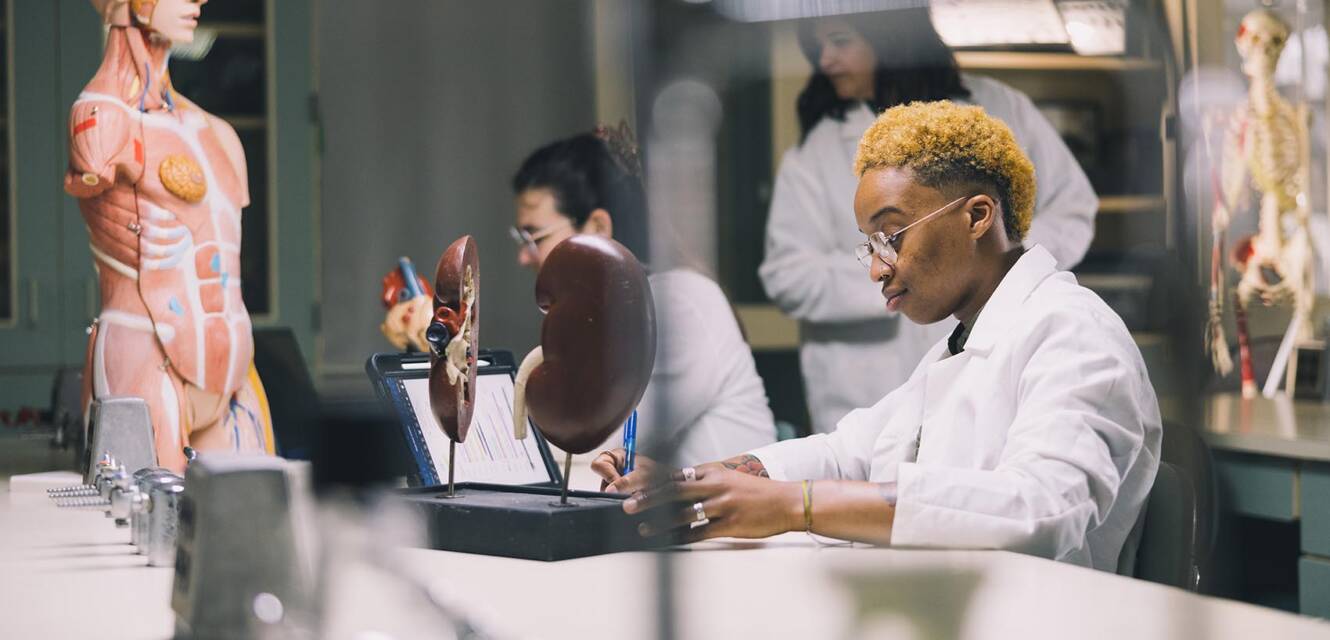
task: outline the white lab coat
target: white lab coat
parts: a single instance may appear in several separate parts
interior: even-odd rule
[[[800,360],[814,432],[828,432],[850,409],[868,406],[904,382],[928,347],[948,332],[949,323],[922,326],[888,313],[876,285],[852,252],[865,238],[857,227],[852,204],[858,181],[851,168],[859,140],[876,116],[864,105],[848,112],[844,123],[825,118],[812,129],[803,144],[785,152],[777,177],[769,213],[764,261],[758,270],[767,293],[779,308],[800,322]],[[962,80],[972,93],[972,101],[1007,124],[1035,167],[1038,187],[1035,214],[1025,244],[1046,246],[1062,268],[1069,269],[1080,261],[1090,244],[1098,201],[1088,180],[1056,132],[1025,95],[991,79],[966,75]]]
[[[650,381],[639,407],[638,435],[639,451],[659,457],[667,453],[660,446],[677,447],[677,462],[685,465],[725,459],[776,441],[775,425],[761,378],[757,374],[753,357],[727,299],[717,284],[701,274],[679,268],[649,276],[656,316],[658,335],[655,361]],[[622,440],[621,430],[607,444],[617,447]],[[651,443],[661,443],[653,451]]]
[[[1118,557],[1153,484],[1160,454],[1161,424],[1157,401],[1141,355],[1121,319],[1093,292],[1077,284],[1073,275],[1057,270],[1052,255],[1037,245],[1029,250],[1008,273],[981,312],[961,353],[949,356],[946,337],[933,346],[906,383],[869,408],[850,412],[833,433],[786,441],[753,451],[774,479],[839,479],[897,483],[897,504],[890,544],[923,547],[1008,549],[1110,571],[1118,568]],[[849,363],[846,370],[863,375],[858,363]]]

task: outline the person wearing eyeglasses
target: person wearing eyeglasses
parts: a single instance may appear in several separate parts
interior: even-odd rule
[[[775,422],[751,353],[725,295],[714,281],[692,270],[674,269],[649,275],[659,332],[670,334],[668,340],[658,340],[653,375],[638,409],[638,442],[648,446],[653,442],[676,450],[676,459],[685,464],[715,460],[776,441]],[[647,207],[636,147],[625,125],[617,129],[605,128],[551,143],[533,152],[521,165],[512,180],[516,217],[512,232],[519,264],[537,271],[557,244],[577,234],[592,234],[615,238],[644,263],[648,262]]]
[[[776,427],[761,378],[757,375],[754,359],[727,299],[717,284],[702,274],[684,268],[648,274],[659,332],[669,332],[670,340],[658,340],[652,377],[638,408],[638,441],[649,454],[672,450],[681,464],[705,462],[776,442]],[[537,271],[557,244],[577,234],[594,234],[617,240],[645,264],[649,264],[648,211],[636,144],[625,123],[616,128],[605,127],[548,144],[528,155],[512,179],[516,220],[510,231],[519,264]],[[392,344],[426,350],[425,331],[430,321],[429,296],[421,296],[392,306],[381,329]],[[609,441],[620,441],[617,432]]]
[[[871,406],[851,411],[832,432],[773,444],[724,461],[672,470],[638,456],[638,470],[622,476],[612,453],[597,457],[592,466],[612,490],[633,493],[623,506],[628,513],[660,509],[640,530],[650,536],[678,528],[688,540],[720,536],[759,537],[800,530],[840,539],[898,546],[1006,549],[1109,571],[1133,565],[1138,520],[1158,467],[1162,431],[1158,405],[1142,356],[1121,319],[1093,292],[1079,285],[1040,244],[1024,247],[1036,197],[1034,168],[1007,127],[980,108],[941,101],[894,107],[880,115],[860,140],[853,166],[858,179],[853,218],[864,241],[857,253],[869,268],[860,275],[881,293],[878,300],[922,325],[950,320],[950,334],[932,346],[906,382]],[[865,363],[851,358],[842,366],[858,372]]]
[[[929,346],[946,333],[947,326],[919,326],[867,299],[868,287],[854,263],[843,258],[861,238],[852,223],[855,177],[847,170],[859,139],[881,110],[909,102],[945,99],[977,105],[1005,123],[1035,167],[1041,186],[1026,244],[1041,243],[1064,270],[1078,264],[1091,243],[1098,201],[1090,182],[1057,132],[1026,95],[993,79],[961,72],[954,56],[933,28],[927,6],[803,21],[798,30],[800,47],[814,69],[796,104],[801,132],[800,143],[784,153],[774,184],[766,231],[765,254],[758,271],[765,290],[775,305],[800,324],[800,362],[813,432],[827,432],[851,409],[867,405],[904,382]],[[862,363],[856,368],[845,367],[847,360]]]

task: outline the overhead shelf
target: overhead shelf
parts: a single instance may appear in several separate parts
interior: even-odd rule
[[[1134,273],[1111,273],[1083,272],[1077,274],[1078,283],[1095,291],[1119,290],[1143,290],[1148,289],[1152,286],[1153,280],[1149,275]]]
[[[786,351],[799,349],[799,323],[785,315],[774,305],[766,304],[735,304],[735,311],[747,337],[751,349],[755,352]],[[1130,334],[1139,348],[1148,349],[1167,347],[1169,339],[1166,334],[1148,331],[1135,331]]]
[[[1139,348],[1145,349],[1166,348],[1170,345],[1171,341],[1168,335],[1160,332],[1142,331],[1135,331],[1131,332],[1133,340]]]
[[[797,321],[782,313],[774,304],[735,304],[734,308],[752,350],[756,352],[765,351],[776,351],[797,349],[799,342],[799,327]]]
[[[218,117],[225,121],[238,131],[245,130],[255,130],[267,127],[267,119],[263,116],[237,115],[218,114]]]
[[[265,36],[265,25],[261,23],[223,22],[204,22],[199,25],[199,29],[215,32],[218,37],[241,38],[251,38],[260,39]]]
[[[1166,208],[1167,201],[1161,196],[1149,195],[1121,195],[1117,196],[1100,196],[1099,214],[1143,213],[1161,211]]]
[[[1141,71],[1162,70],[1161,61],[1145,58],[1102,56],[1083,56],[1072,53],[1052,52],[961,51],[957,51],[955,55],[961,68],[968,70],[1015,70],[1086,71]]]

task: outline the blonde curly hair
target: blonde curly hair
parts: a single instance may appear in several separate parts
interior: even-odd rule
[[[1006,125],[977,106],[964,106],[944,100],[932,102],[914,102],[888,109],[881,114],[861,138],[854,162],[855,175],[861,177],[869,170],[887,167],[911,168],[920,183],[933,188],[967,182],[990,184],[997,189],[1008,237],[1016,242],[1022,239],[1028,230],[1033,213],[1036,188],[1034,166],[1017,144],[1011,131]]]

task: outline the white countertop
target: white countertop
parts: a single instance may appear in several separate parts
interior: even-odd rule
[[[1305,460],[1330,462],[1330,404],[1315,401],[1295,400],[1282,396],[1271,399],[1260,397],[1245,400],[1238,392],[1211,396],[1206,405],[1203,437],[1216,450],[1258,454]]]
[[[962,638],[1236,638],[1330,638],[1330,623],[1231,601],[1198,596],[1179,590],[1013,553],[977,551],[935,551],[815,546],[805,535],[792,534],[761,542],[709,542],[671,553],[676,571],[676,629],[682,638],[764,637],[829,638],[875,635],[913,623],[936,630],[957,624]],[[172,633],[171,569],[146,567],[143,556],[132,555],[126,529],[117,529],[100,512],[57,510],[37,487],[9,489],[0,479],[0,638],[166,638]],[[656,553],[625,553],[549,563],[415,549],[397,549],[387,557],[436,593],[446,593],[452,605],[503,636],[583,639],[649,637],[654,633]],[[366,588],[355,594],[366,612],[391,610],[382,591]],[[897,612],[855,629],[859,600],[875,611]]]
[[[776,637],[801,638],[841,638],[871,635],[863,625],[856,630],[856,601],[863,600],[875,611],[896,615],[869,627],[898,629],[906,620],[934,629],[957,623],[961,639],[1107,638],[1330,638],[1330,623],[1235,602],[1197,596],[1180,590],[1013,553],[977,551],[939,551],[857,548],[818,548],[800,534],[757,543],[706,543],[676,554],[677,631],[683,638]],[[554,638],[641,637],[648,635],[653,619],[653,555],[641,553],[610,555],[550,564],[416,550],[406,552],[417,576],[466,576],[466,589],[489,620],[505,613],[497,598],[522,604],[522,618],[503,617],[518,632]],[[846,585],[851,577],[865,586],[858,595]]]
[[[173,572],[170,568],[148,568],[145,556],[135,554],[129,543],[129,529],[119,529],[99,511],[57,509],[39,485],[10,491],[8,479],[0,480],[0,638],[167,638],[172,634],[174,619],[169,603]]]

